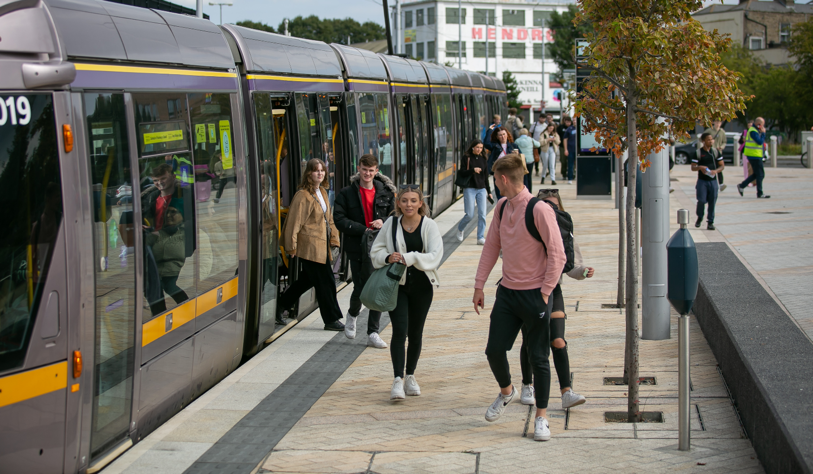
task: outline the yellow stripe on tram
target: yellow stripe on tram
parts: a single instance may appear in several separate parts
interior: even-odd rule
[[[68,366],[67,360],[58,363],[16,374],[0,378],[0,407],[4,407],[56,391],[67,388]]]
[[[392,85],[397,86],[415,88],[427,88],[430,87],[426,84],[417,84],[397,83],[392,83]]]
[[[200,316],[210,310],[227,301],[233,297],[237,296],[238,290],[238,279],[236,278],[202,295],[197,298],[197,316]],[[219,289],[222,289],[222,295],[220,304],[217,301],[217,295]]]
[[[237,73],[203,71],[197,70],[189,70],[162,68],[154,68],[130,66],[124,66],[102,65],[75,63],[76,70],[83,71],[110,72],[135,73],[138,74],[161,74],[170,75],[193,76],[218,77],[237,78]]]
[[[454,171],[454,166],[453,166],[438,174],[438,182],[442,181],[451,175]]]
[[[388,83],[384,81],[367,80],[349,79],[348,80],[349,83],[372,84],[383,85],[388,85]]]
[[[337,83],[343,83],[342,79],[309,78],[301,77],[276,76],[268,75],[246,75],[247,79],[254,80],[273,80],[295,82]]]

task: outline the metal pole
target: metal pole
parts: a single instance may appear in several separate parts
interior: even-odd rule
[[[735,167],[740,167],[741,163],[740,158],[741,160],[740,153],[738,143],[735,142],[734,147],[733,153],[734,153],[733,159],[733,163]]]
[[[219,24],[222,25],[222,11],[223,3],[219,4],[220,14],[220,19]]]
[[[398,35],[397,48],[397,53],[402,55],[404,51],[403,44],[401,22],[401,0],[396,0],[396,20],[395,20],[397,28],[396,29]]]
[[[489,65],[489,34],[489,13],[486,9],[486,13],[485,40],[486,38],[485,45],[485,75],[488,75]],[[460,47],[460,45],[457,46]]]
[[[642,204],[647,216],[643,221],[641,228],[642,264],[641,269],[642,313],[642,340],[664,340],[670,338],[670,308],[666,289],[668,281],[668,258],[665,244],[668,239],[669,229],[669,169],[668,165],[669,151],[665,149],[657,153],[649,154],[648,159],[651,165],[641,176],[642,182]]]
[[[542,93],[541,114],[545,114],[546,110],[545,93],[545,88],[546,84],[545,77],[545,29],[545,20],[543,17],[542,22],[542,61],[541,70],[542,78],[541,91]]]
[[[462,69],[462,4],[461,0],[458,0],[458,34],[459,32],[458,39],[458,63],[459,69]]]
[[[202,5],[203,7],[203,0],[197,0],[196,3],[196,17],[199,18],[203,18]]]
[[[813,137],[808,137],[806,141],[807,145],[806,163],[805,164],[806,167],[809,168],[813,167],[813,156],[811,155],[813,152]]]
[[[390,25],[389,14],[388,0],[383,0],[383,4],[385,25],[385,30],[387,42],[388,51],[388,55],[393,55],[394,53],[392,39],[392,34]]]
[[[689,328],[689,315],[680,315],[679,320],[679,430],[679,450],[684,451],[690,450],[690,427],[691,429],[690,414],[691,397],[690,390],[690,351]]]
[[[770,147],[771,161],[771,166],[774,168],[778,167],[777,166],[777,138],[776,136],[772,136],[770,137],[771,143]]]
[[[283,23],[284,23],[284,34],[285,36],[289,36],[288,26],[289,24],[289,20],[286,18]],[[348,45],[349,43],[349,36],[348,38]]]

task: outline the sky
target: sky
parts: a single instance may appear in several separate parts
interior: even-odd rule
[[[203,12],[209,14],[211,21],[219,23],[220,8],[216,6],[209,6],[209,1],[218,2],[231,1],[234,6],[223,6],[223,23],[234,23],[248,19],[268,24],[276,28],[283,19],[315,14],[321,18],[353,18],[362,23],[366,21],[373,21],[383,25],[383,8],[381,0],[203,0]],[[196,4],[194,0],[174,0],[174,2],[194,9]],[[707,6],[715,3],[720,3],[720,0],[706,0],[703,4]],[[726,0],[722,3],[738,3],[738,0]],[[390,6],[394,6],[396,0],[388,0]]]

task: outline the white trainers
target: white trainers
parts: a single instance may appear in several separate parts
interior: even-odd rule
[[[415,375],[406,375],[404,386],[405,386],[405,391],[406,395],[413,396],[418,396],[421,394],[419,386],[414,376]]]
[[[463,242],[464,238],[464,232],[458,230],[457,235],[457,239],[458,241]]]
[[[567,184],[568,182],[568,184],[572,184],[572,180],[568,180]]]
[[[387,348],[388,346],[380,337],[378,333],[371,333],[368,337],[368,346],[376,348],[381,349]]]
[[[543,417],[536,417],[535,421],[534,430],[534,441],[546,441],[550,440],[551,434],[549,427],[548,421]]]
[[[399,377],[395,377],[392,387],[391,392],[391,400],[401,400],[405,399],[404,386],[403,380]]]
[[[523,384],[522,386],[521,393],[520,402],[525,405],[535,405],[535,390],[533,385],[527,385]]]
[[[517,393],[515,387],[512,386],[512,391],[510,395],[503,395],[500,393],[493,403],[487,410],[485,417],[486,421],[493,422],[499,419],[508,405],[517,398]]]
[[[562,394],[562,408],[565,409],[584,404],[586,400],[585,397],[574,392],[571,389]]]
[[[477,244],[482,246],[483,245],[484,245],[486,241],[485,238],[482,238],[477,240]]]
[[[357,317],[352,316],[348,313],[345,318],[345,325],[344,330],[346,337],[350,339],[354,339],[356,335],[356,321]]]
[[[721,186],[720,184],[720,192],[724,191],[727,187],[727,185],[726,184],[722,184]]]

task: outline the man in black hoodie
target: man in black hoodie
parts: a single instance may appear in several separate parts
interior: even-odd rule
[[[354,285],[345,322],[345,333],[348,338],[355,338],[356,328],[356,319],[361,309],[360,295],[368,276],[362,273],[362,256],[367,250],[362,238],[368,229],[377,230],[383,226],[383,222],[393,211],[396,188],[388,177],[378,173],[378,159],[370,154],[365,154],[359,160],[359,172],[350,178],[351,184],[340,191],[335,199],[334,214],[334,221],[338,230],[344,235],[343,249],[347,253]],[[370,310],[368,318],[368,345],[377,348],[386,348],[387,344],[379,337],[380,312]]]

